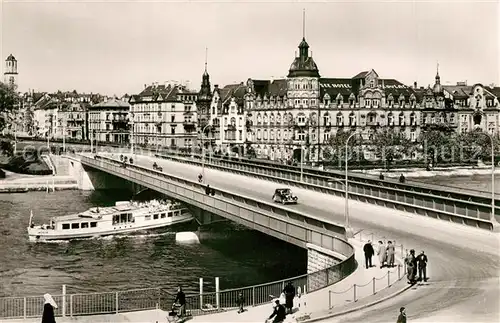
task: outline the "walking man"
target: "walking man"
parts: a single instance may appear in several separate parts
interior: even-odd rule
[[[371,267],[372,267],[372,258],[374,254],[374,250],[370,239],[364,246],[363,248],[365,257],[365,264],[367,269]]]
[[[406,314],[405,307],[401,307],[400,309],[400,313],[397,320],[397,323],[406,323]]]
[[[266,322],[269,322],[274,316],[274,321],[273,319],[272,323],[282,323],[285,319],[286,315],[286,311],[284,306],[280,304],[280,303],[279,299],[276,299],[275,304],[274,310],[273,312]]]
[[[427,256],[425,255],[424,251],[421,251],[421,254],[417,257],[418,269],[419,277],[419,281],[423,281],[425,282],[427,281],[426,272],[426,268],[428,260]]]
[[[388,241],[387,248],[387,266],[391,268],[394,267],[395,263],[395,247],[392,241]]]
[[[295,288],[290,281],[285,287],[283,291],[283,292],[285,295],[285,306],[287,314],[292,314],[293,310],[293,300],[295,296]]]
[[[387,260],[387,252],[386,247],[383,242],[384,241],[379,241],[379,245],[378,247],[377,254],[379,258],[380,268],[384,268],[384,264]]]

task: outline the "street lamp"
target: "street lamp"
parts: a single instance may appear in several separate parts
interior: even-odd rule
[[[489,137],[491,144],[491,210],[490,221],[494,227],[495,230],[495,225],[497,222],[495,216],[495,159],[495,148],[494,141],[492,135],[487,132],[484,132],[485,135]]]
[[[355,132],[350,135],[346,141],[345,148],[345,226],[346,234],[347,238],[352,238],[353,236],[353,232],[349,222],[349,201],[348,196],[349,192],[348,173],[348,147],[349,140],[357,134],[356,132]]]
[[[303,182],[303,172],[304,156],[304,147],[305,146],[301,145],[301,154],[300,171],[300,182]]]
[[[202,178],[201,180],[203,184],[205,181],[205,147],[203,137],[204,134],[206,129],[211,125],[209,124],[208,124],[204,126],[201,133],[202,154],[202,169],[201,174]]]

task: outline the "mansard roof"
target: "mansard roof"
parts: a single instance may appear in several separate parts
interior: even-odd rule
[[[91,106],[91,108],[129,108],[130,106],[130,104],[128,102],[121,100],[117,98],[112,98],[107,100]]]
[[[325,94],[329,95],[331,100],[335,100],[340,93],[344,101],[348,100],[350,95],[352,94],[358,97],[360,89],[362,84],[361,81],[370,72],[361,72],[353,78],[320,78],[320,97],[323,98]],[[391,94],[397,100],[402,94],[406,100],[409,100],[413,93],[418,100],[417,94],[413,89],[394,79],[378,79],[378,85],[382,87],[382,88],[387,98]]]
[[[224,87],[219,91],[221,100],[223,103],[228,103],[230,99],[234,97],[237,103],[239,104],[243,103],[244,96],[246,93],[246,88],[245,84],[242,82],[238,84],[232,84],[224,86]]]
[[[472,92],[472,86],[462,85],[443,85],[443,89],[447,92],[452,95],[454,99],[465,99],[469,98],[469,97]]]
[[[287,79],[278,79],[276,80],[251,80],[253,84],[253,89],[256,95],[262,97],[267,96],[268,98],[273,97],[282,97],[286,96],[287,92]]]
[[[162,84],[158,85],[153,84],[153,85],[148,86],[141,92],[137,95],[131,95],[129,102],[141,102],[145,101],[145,98],[152,98],[147,101],[152,102],[156,101],[171,102],[178,102],[177,94],[197,94],[196,92],[192,92],[185,89],[179,85],[172,85],[170,84],[166,85]]]

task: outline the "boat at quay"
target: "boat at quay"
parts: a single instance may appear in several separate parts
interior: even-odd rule
[[[95,207],[83,212],[64,216],[55,217],[51,218],[49,224],[35,225],[33,221],[33,211],[30,215],[29,225],[27,229],[28,233],[29,241],[36,242],[87,238],[128,233],[145,230],[160,228],[176,224],[192,221],[193,217],[181,203],[178,202],[155,200],[147,202],[121,201],[115,203],[115,206],[107,207]]]

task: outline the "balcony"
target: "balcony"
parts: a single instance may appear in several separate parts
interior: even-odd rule
[[[196,128],[196,123],[194,121],[190,120],[185,120],[183,123],[184,128],[187,129],[192,129]]]

